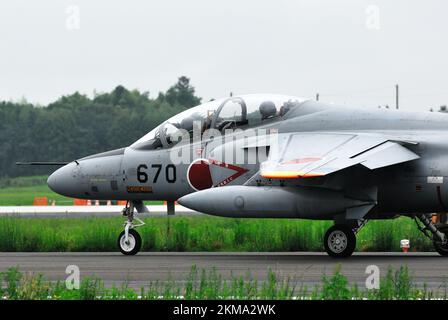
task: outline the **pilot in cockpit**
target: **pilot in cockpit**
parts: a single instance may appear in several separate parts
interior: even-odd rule
[[[261,119],[262,121],[273,118],[277,116],[277,109],[273,101],[265,101],[260,104],[259,109],[261,115]]]
[[[210,115],[204,118],[203,116],[198,113],[195,113],[183,119],[182,120],[179,125],[179,128],[183,129],[187,131],[191,134],[192,134],[195,127],[200,130],[200,133],[203,133],[205,130],[210,128],[210,127],[212,116]]]

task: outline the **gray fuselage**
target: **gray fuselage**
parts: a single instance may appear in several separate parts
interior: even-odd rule
[[[448,188],[445,183],[448,178],[448,116],[440,113],[420,112],[405,112],[396,110],[376,109],[362,109],[336,106],[312,101],[306,101],[283,117],[260,125],[262,129],[277,129],[279,134],[291,132],[353,132],[369,134],[384,135],[389,139],[409,142],[406,146],[421,157],[416,160],[375,170],[354,166],[320,178],[306,178],[283,181],[275,181],[268,179],[257,179],[257,185],[324,188],[348,193],[370,185],[376,186],[378,203],[374,216],[378,218],[384,218],[399,214],[445,212],[448,205]],[[68,164],[53,173],[48,180],[49,185],[54,191],[70,197],[92,199],[147,200],[163,200],[174,201],[185,195],[196,191],[188,180],[189,163],[173,164],[172,153],[177,149],[183,148],[194,154],[200,150],[202,158],[209,158],[215,150],[208,146],[207,140],[187,145],[149,150],[129,147],[84,158]],[[259,162],[243,165],[247,171],[227,184],[231,185],[243,185],[252,180],[259,170]],[[242,133],[235,133],[232,141],[238,145],[238,140]],[[315,216],[316,219],[328,218]]]

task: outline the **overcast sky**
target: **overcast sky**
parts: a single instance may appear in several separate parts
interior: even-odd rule
[[[448,1],[439,0],[413,1],[409,0],[361,1],[310,0],[306,1],[264,1],[160,0],[142,1],[44,0],[34,1],[2,0],[0,4],[0,100],[18,100],[24,95],[29,101],[44,104],[76,91],[90,95],[95,91],[108,91],[121,84],[131,89],[148,90],[154,98],[160,90],[166,90],[181,74],[190,77],[199,95],[206,100],[234,94],[265,92],[307,96],[313,96],[319,91],[322,101],[362,106],[395,105],[394,84],[400,84],[400,103],[403,110],[426,110],[448,103]]]

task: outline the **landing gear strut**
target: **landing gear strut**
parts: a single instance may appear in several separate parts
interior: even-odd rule
[[[134,205],[131,201],[127,201],[126,205],[122,212],[123,216],[128,217],[124,224],[124,230],[120,234],[117,241],[118,246],[122,254],[127,255],[134,255],[140,251],[142,243],[141,237],[135,228],[139,227],[145,224],[142,220],[134,216]],[[134,225],[134,220],[138,222]]]
[[[416,221],[417,226],[422,233],[433,241],[434,248],[440,255],[444,256],[448,256],[448,225],[434,224],[431,219],[431,216],[427,214],[422,214],[414,217],[415,223]],[[419,223],[419,220],[423,225],[422,227]]]
[[[336,224],[328,229],[325,235],[324,240],[324,245],[325,249],[329,256],[337,258],[343,258],[351,256],[354,251],[356,247],[356,234],[365,224],[368,220],[363,220],[359,221],[355,220],[353,224]]]

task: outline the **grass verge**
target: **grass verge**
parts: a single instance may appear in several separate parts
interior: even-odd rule
[[[323,251],[322,241],[324,234],[332,222],[282,219],[236,219],[200,216],[187,217],[183,216],[174,217],[156,217],[146,218],[146,225],[138,229],[143,239],[142,251],[264,251],[268,252],[281,251],[285,252],[304,251]],[[2,217],[0,221],[0,251],[14,252],[89,251],[117,251],[116,240],[122,229],[123,219],[119,217],[89,218],[46,218],[34,219],[14,217]],[[400,251],[400,239],[410,239],[412,251],[433,251],[432,243],[419,232],[411,219],[403,217],[395,220],[371,221],[357,235],[357,251]]]
[[[12,268],[0,274],[0,296],[5,300],[99,300],[186,299],[190,300],[199,299],[267,299],[272,300],[276,299],[321,300],[349,300],[358,299],[383,300],[447,299],[446,288],[442,294],[427,289],[425,285],[421,287],[415,285],[407,267],[402,267],[397,270],[389,269],[386,276],[381,279],[379,289],[361,289],[355,284],[351,286],[338,267],[331,276],[323,275],[321,283],[311,287],[304,285],[296,285],[293,279],[280,277],[270,269],[265,279],[260,281],[253,279],[249,272],[246,276],[233,277],[229,280],[223,280],[222,276],[214,269],[210,270],[199,270],[193,266],[185,281],[176,282],[169,279],[162,282],[150,282],[139,290],[128,287],[127,283],[107,289],[101,279],[85,277],[81,281],[79,289],[68,290],[64,282],[54,282],[46,281],[42,275],[28,274],[23,274],[16,268]]]
[[[29,177],[6,178],[0,179],[0,206],[10,206],[33,205],[34,197],[48,197],[50,204],[53,200],[60,205],[69,205],[73,204],[73,199],[62,196],[53,192],[46,184],[47,176],[31,176]]]

